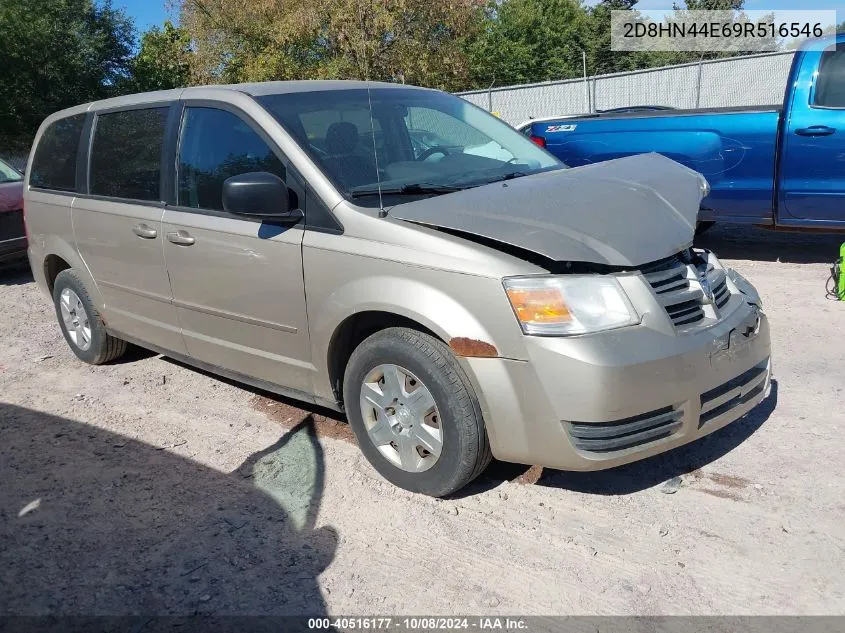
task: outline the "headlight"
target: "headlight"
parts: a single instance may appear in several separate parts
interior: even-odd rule
[[[553,336],[575,335],[617,328],[637,324],[640,318],[627,296],[615,278],[595,275],[587,276],[568,275],[558,276],[538,276],[506,278],[503,282],[510,303],[525,334]]]

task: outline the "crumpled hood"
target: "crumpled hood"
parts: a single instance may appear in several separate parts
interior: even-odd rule
[[[700,202],[703,196],[701,176],[692,170],[659,154],[649,153],[576,168],[542,173],[394,206],[389,212],[392,218],[474,234],[532,251],[557,261],[587,262],[620,266],[637,266],[667,257],[690,245],[693,239]]]

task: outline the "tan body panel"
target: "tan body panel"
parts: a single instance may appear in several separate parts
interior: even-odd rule
[[[104,302],[104,316],[109,327],[160,347],[184,354],[186,351],[176,311],[173,305],[169,278],[163,255],[162,207],[79,197],[73,203],[73,222],[77,248],[101,292]]]
[[[165,256],[172,288],[174,310],[178,315],[188,354],[197,360],[301,391],[311,392],[313,367],[311,363],[301,256],[302,228],[296,227],[263,229],[261,224],[255,221],[169,210],[164,213]],[[167,240],[167,234],[180,232],[196,240],[190,245],[178,245]]]

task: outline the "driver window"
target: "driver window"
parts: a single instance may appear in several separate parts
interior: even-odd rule
[[[229,177],[249,172],[265,171],[275,174],[284,181],[286,177],[285,167],[264,140],[243,120],[231,112],[207,107],[188,107],[184,116],[178,163],[178,205],[186,207],[222,211],[222,198],[223,182]]]

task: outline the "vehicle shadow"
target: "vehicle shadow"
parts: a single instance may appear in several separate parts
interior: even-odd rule
[[[89,425],[10,404],[0,404],[0,538],[4,544],[0,551],[0,613],[6,615],[94,616],[143,615],[138,626],[123,630],[148,631],[156,627],[150,616],[325,615],[327,611],[316,578],[333,560],[339,537],[333,528],[315,526],[324,487],[324,459],[309,416],[270,447],[251,456],[232,473],[222,473],[157,447]],[[181,630],[196,630],[189,620]]]
[[[712,250],[719,258],[730,259],[740,259],[792,263],[825,263],[832,264],[839,256],[840,245],[845,241],[845,233],[839,235],[831,234],[774,231],[745,225],[717,224],[705,233],[696,237],[695,242],[696,246]]]
[[[23,285],[34,281],[34,279],[27,259],[8,262],[0,263],[0,285]]]
[[[772,380],[769,394],[761,403],[746,415],[720,430],[691,443],[644,460],[607,470],[588,472],[563,471],[494,461],[478,479],[452,497],[459,498],[481,493],[496,487],[505,481],[553,487],[590,494],[603,495],[625,495],[639,492],[658,485],[670,479],[690,473],[722,457],[739,446],[758,430],[768,419],[777,406],[778,385],[776,380]]]

